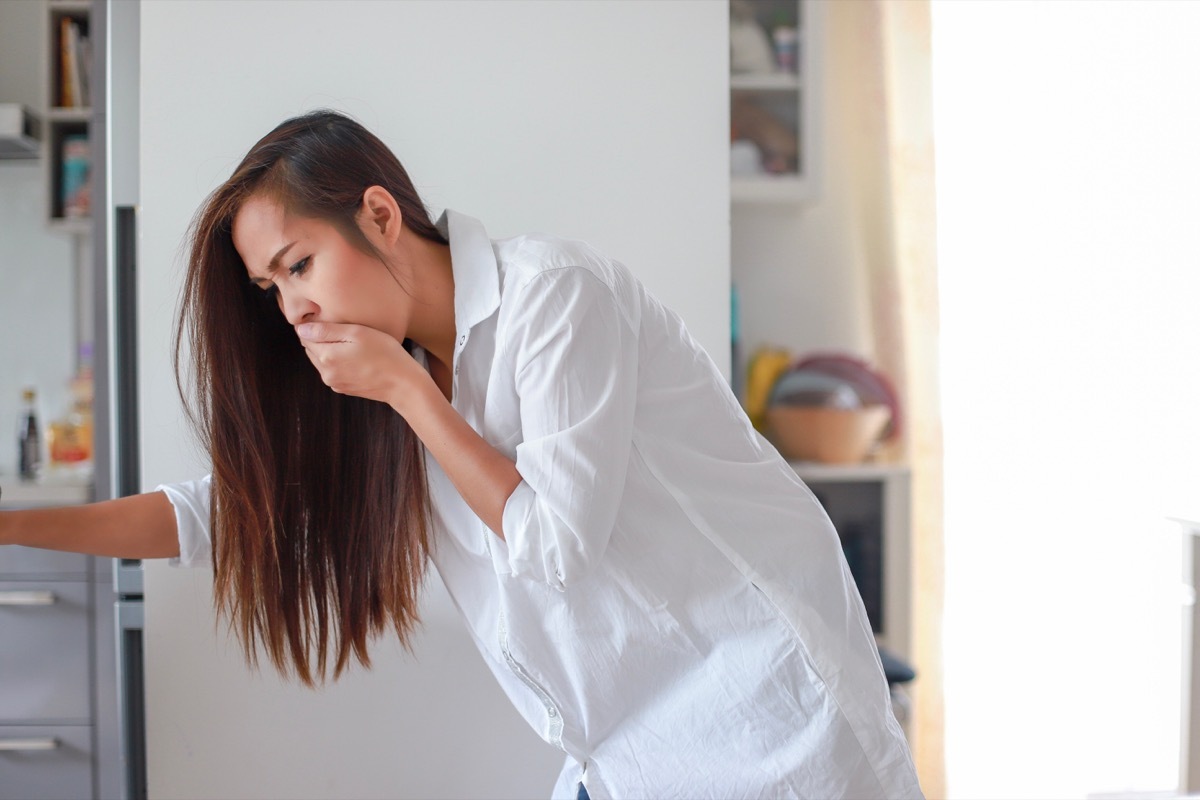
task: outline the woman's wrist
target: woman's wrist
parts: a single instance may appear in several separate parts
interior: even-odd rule
[[[398,380],[392,392],[392,399],[389,405],[399,414],[411,422],[411,416],[427,411],[437,402],[446,402],[445,398],[431,376],[423,370],[419,370],[419,374],[415,380]]]

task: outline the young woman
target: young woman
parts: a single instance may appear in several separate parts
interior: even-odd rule
[[[451,211],[433,223],[398,160],[375,136],[342,115],[318,112],[284,122],[255,145],[231,177],[209,197],[194,222],[179,339],[190,341],[191,412],[212,458],[212,476],[147,494],[78,508],[0,514],[0,541],[126,557],[175,557],[185,564],[212,564],[217,605],[234,623],[250,663],[264,653],[277,668],[309,684],[341,672],[352,658],[368,663],[368,640],[389,627],[404,640],[413,633],[419,587],[433,560],[488,665],[526,721],[568,757],[554,796],[631,797],[920,797],[914,766],[895,718],[867,619],[833,528],[811,493],[751,425],[720,374],[676,315],[655,301],[626,268],[579,242],[534,235],[491,241],[478,221]]]

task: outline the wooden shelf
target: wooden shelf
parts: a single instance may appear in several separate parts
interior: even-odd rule
[[[45,120],[53,122],[79,122],[86,123],[90,121],[92,112],[90,107],[50,107],[45,112]]]
[[[815,190],[812,182],[796,174],[774,175],[765,174],[754,176],[740,176],[732,178],[730,187],[731,201],[739,203],[786,203],[807,201],[815,198]]]
[[[799,91],[802,87],[802,82],[799,74],[786,72],[775,72],[773,73],[755,73],[735,74],[730,77],[730,88],[734,91]]]

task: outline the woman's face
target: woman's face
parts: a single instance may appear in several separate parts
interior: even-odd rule
[[[262,290],[274,295],[282,312],[292,326],[315,321],[358,324],[382,330],[402,342],[406,336],[409,309],[408,296],[385,266],[376,258],[351,245],[334,226],[322,220],[289,215],[274,201],[258,195],[245,202],[235,217],[232,228],[233,244],[246,265],[249,281]]]

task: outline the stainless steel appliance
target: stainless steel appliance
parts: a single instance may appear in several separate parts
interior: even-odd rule
[[[138,416],[137,355],[136,227],[139,174],[138,141],[139,111],[140,3],[92,1],[91,16],[95,64],[92,73],[106,77],[93,84],[92,145],[94,331],[96,500],[103,500],[140,492],[140,449]],[[95,670],[102,700],[96,726],[99,756],[95,789],[96,797],[135,800],[146,797],[143,632],[144,624],[142,562],[113,558],[108,560],[112,588],[96,601],[112,610],[97,615],[96,639],[107,644],[98,650]]]

